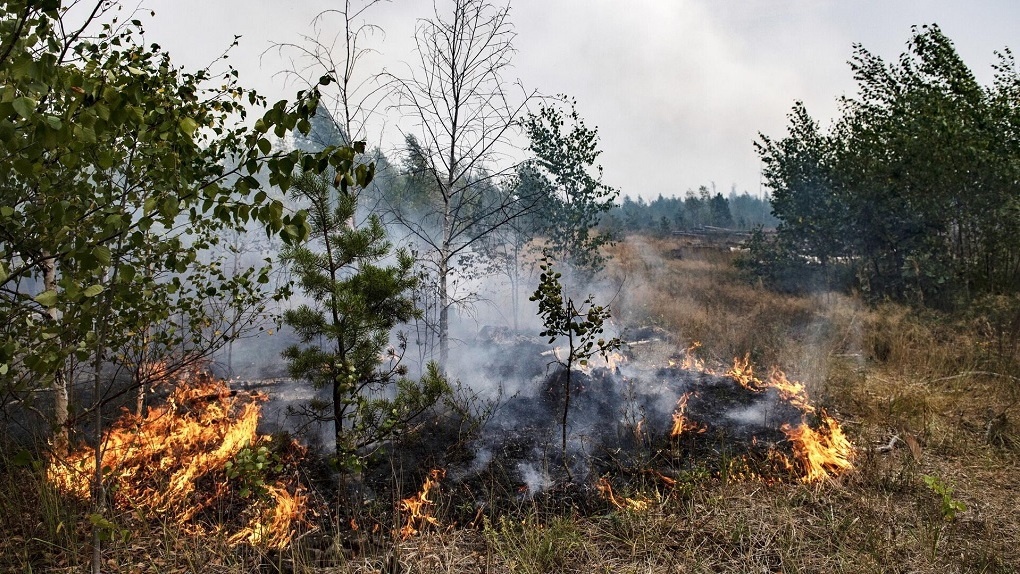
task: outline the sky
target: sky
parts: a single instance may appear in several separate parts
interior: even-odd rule
[[[838,114],[838,97],[857,93],[848,64],[855,42],[890,62],[905,50],[912,25],[937,23],[981,82],[990,84],[995,53],[1007,47],[1020,50],[1020,3],[1013,0],[975,1],[907,0],[511,0],[511,18],[516,30],[514,65],[507,78],[545,95],[566,94],[573,97],[586,124],[598,128],[605,182],[632,198],[681,195],[704,184],[721,192],[761,193],[760,161],[752,145],[760,133],[779,138],[785,133],[787,114],[798,99],[824,127]],[[276,99],[291,97],[298,88],[280,73],[293,65],[271,48],[277,43],[302,43],[304,36],[315,35],[311,23],[319,12],[340,5],[326,0],[146,0],[141,6],[157,13],[145,19],[146,41],[161,44],[179,65],[191,68],[207,65],[240,34],[240,45],[232,50],[228,61],[240,72],[241,83]],[[400,73],[414,60],[414,33],[418,19],[434,16],[432,0],[395,0],[374,6],[365,17],[385,32],[369,39],[376,52],[365,66]],[[398,119],[376,129],[385,149],[399,141]],[[435,0],[441,15],[448,0]]]

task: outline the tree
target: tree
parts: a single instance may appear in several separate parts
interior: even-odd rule
[[[96,434],[101,433],[103,406],[130,389],[115,390],[111,383],[118,372],[137,369],[139,357],[163,355],[175,369],[214,351],[252,322],[266,299],[267,269],[254,267],[227,278],[220,262],[202,257],[224,229],[237,229],[254,222],[289,242],[306,235],[303,216],[286,214],[280,201],[271,201],[253,174],[267,172],[270,185],[288,189],[296,166],[312,170],[339,167],[346,152],[332,147],[315,156],[274,150],[267,134],[309,129],[308,118],[318,105],[315,91],[300,93],[296,103],[276,102],[251,126],[245,125],[246,105],[266,106],[265,99],[239,85],[235,71],[179,71],[159,46],[141,44],[142,22],[117,20],[115,1],[68,7],[55,1],[5,3],[0,9],[0,216],[0,370],[4,403],[24,403],[44,385],[53,388],[54,456],[59,460],[69,441],[68,432],[91,414]],[[88,381],[91,387],[90,402],[70,414],[68,386]],[[93,484],[95,513],[103,515],[103,468],[97,463]],[[97,527],[92,566],[98,570],[101,556]],[[101,443],[95,456],[102,461]]]
[[[537,114],[528,114],[524,121],[524,128],[530,140],[529,150],[535,154],[535,159],[521,170],[522,184],[543,191],[538,195],[547,199],[541,211],[544,216],[541,230],[548,238],[552,249],[565,255],[566,260],[577,269],[594,273],[604,265],[605,258],[599,251],[613,240],[609,235],[597,233],[596,228],[602,215],[613,207],[618,191],[602,183],[602,167],[594,164],[599,155],[597,128],[588,129],[576,110],[576,103],[571,99],[569,115],[556,105],[543,105]],[[568,132],[564,125],[566,120],[571,122]]]
[[[311,22],[313,34],[302,36],[298,42],[277,43],[273,48],[281,54],[291,55],[292,69],[282,72],[285,76],[303,83],[310,88],[318,86],[322,77],[329,77],[331,89],[324,89],[320,101],[325,113],[319,113],[315,116],[327,124],[318,132],[324,137],[311,139],[320,148],[333,144],[336,137],[342,145],[351,145],[356,141],[368,140],[367,127],[370,119],[378,110],[388,91],[387,83],[380,80],[380,74],[365,74],[359,64],[372,53],[373,49],[365,45],[373,35],[382,34],[381,29],[365,20],[368,12],[383,0],[367,0],[359,1],[343,0],[338,7],[320,11]]]
[[[724,227],[729,227],[733,225],[733,220],[728,200],[720,193],[716,193],[712,198],[710,202],[710,207],[712,222],[713,226]]]
[[[567,452],[567,433],[572,384],[572,369],[576,366],[585,366],[588,360],[597,353],[605,357],[623,343],[617,338],[607,340],[601,337],[604,331],[604,322],[611,317],[609,309],[595,304],[593,295],[589,295],[581,304],[575,304],[560,281],[562,274],[556,271],[551,256],[547,250],[539,267],[541,271],[539,285],[530,300],[538,302],[539,308],[538,314],[542,318],[545,329],[539,336],[548,337],[550,345],[562,337],[566,338],[567,350],[566,359],[556,359],[564,370],[564,401],[561,419],[563,465],[570,476]]]
[[[799,254],[815,258],[823,263],[847,253],[848,221],[845,199],[841,197],[834,172],[833,141],[822,133],[803,105],[798,102],[789,116],[788,138],[776,141],[763,135],[755,145],[763,159],[765,181],[774,191],[772,198],[773,214],[781,220],[778,229],[784,240],[797,247]]]
[[[296,193],[308,203],[311,242],[288,249],[283,256],[298,278],[299,287],[314,301],[284,313],[284,321],[299,334],[301,345],[290,346],[284,353],[292,376],[331,390],[331,402],[326,409],[306,409],[315,419],[333,422],[337,458],[342,468],[357,470],[365,450],[404,430],[406,423],[432,405],[447,388],[436,367],[431,365],[419,385],[403,377],[407,370],[400,363],[403,348],[388,350],[386,364],[380,369],[392,328],[418,315],[409,293],[418,283],[412,272],[413,260],[405,250],[395,251],[395,266],[377,265],[392,252],[379,216],[371,215],[363,227],[350,226],[356,207],[355,186],[362,188],[371,181],[373,166],[357,165],[351,177],[339,177],[339,193],[332,199],[328,180],[320,175],[306,174],[295,182]],[[347,161],[354,161],[354,153],[364,153],[364,144],[358,142]],[[397,392],[388,395],[394,385]]]
[[[509,19],[509,6],[495,6],[486,0],[454,0],[452,14],[441,14],[437,3],[433,18],[420,21],[416,35],[419,68],[405,78],[395,78],[398,101],[397,108],[416,124],[406,132],[408,162],[415,167],[409,183],[421,184],[422,209],[412,210],[401,204],[390,205],[391,216],[405,228],[422,249],[422,256],[435,282],[438,313],[436,328],[440,363],[445,366],[449,355],[450,310],[464,298],[453,283],[459,260],[490,233],[535,208],[537,197],[497,193],[493,181],[512,172],[512,167],[501,167],[510,144],[509,138],[530,96],[522,88],[520,98],[513,97],[511,85],[502,77],[512,61],[514,31]]]
[[[778,241],[799,257],[817,258],[822,264],[836,259],[853,265],[863,290],[873,296],[915,300],[939,306],[952,306],[985,292],[1015,291],[1020,277],[1020,250],[1009,208],[1017,196],[1017,148],[1005,134],[1016,132],[1015,91],[1018,76],[1008,52],[1000,58],[994,85],[982,88],[938,26],[914,27],[907,51],[895,63],[887,63],[858,44],[851,65],[860,93],[843,101],[843,114],[827,133],[823,133],[799,103],[793,110],[788,137],[774,142],[763,135],[758,146],[765,165],[765,179],[773,190],[774,213],[780,220]]]

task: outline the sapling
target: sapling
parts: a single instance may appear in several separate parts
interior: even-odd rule
[[[574,302],[561,282],[562,274],[556,271],[550,254],[545,252],[539,267],[541,271],[539,285],[529,300],[538,302],[539,308],[538,314],[542,319],[545,330],[539,335],[549,338],[549,343],[553,344],[560,338],[566,338],[567,354],[564,360],[556,353],[556,362],[564,368],[565,374],[564,400],[561,421],[563,462],[569,478],[570,472],[567,456],[567,428],[572,386],[572,371],[575,365],[584,367],[596,353],[605,357],[622,344],[619,338],[603,338],[605,320],[611,318],[610,308],[594,304],[594,295],[590,295],[579,305]]]

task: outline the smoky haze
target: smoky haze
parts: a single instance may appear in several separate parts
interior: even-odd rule
[[[641,0],[625,4],[603,0],[568,0],[554,2],[514,1],[510,16],[516,28],[514,73],[525,86],[549,94],[563,93],[576,97],[587,121],[600,128],[606,182],[633,197],[671,196],[714,182],[721,188],[759,193],[759,161],[751,145],[759,133],[781,135],[792,103],[800,99],[823,124],[838,114],[838,97],[853,94],[856,87],[846,62],[856,41],[890,61],[902,53],[912,25],[938,22],[983,83],[990,79],[993,51],[1020,44],[1020,4],[999,0],[974,4],[948,1],[848,2],[779,1],[775,2],[714,2],[710,0]],[[242,81],[275,99],[291,96],[297,88],[276,73],[293,68],[293,63],[269,49],[274,42],[295,42],[312,33],[311,19],[328,5],[316,2],[200,2],[196,0],[155,0],[144,5],[158,13],[147,24],[147,39],[165,46],[179,63],[191,68],[204,65],[228,46],[235,34],[243,37],[228,61],[240,70]],[[418,18],[429,16],[433,3],[399,1],[377,5],[368,17],[385,32],[369,39],[377,52],[363,62],[374,71],[402,72],[413,59],[413,32]],[[386,150],[401,143],[394,118],[369,130],[373,140],[388,142]]]

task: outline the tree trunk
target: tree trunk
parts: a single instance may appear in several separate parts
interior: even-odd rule
[[[62,365],[55,370],[51,387],[54,398],[54,434],[52,440],[53,454],[59,458],[64,458],[68,454],[69,440],[68,420],[69,416],[69,400],[67,382]],[[56,276],[56,262],[48,252],[44,252],[42,266],[45,291],[57,291]],[[56,323],[60,320],[56,307],[52,307],[47,310],[47,316],[52,323]]]
[[[443,235],[439,258],[439,344],[440,348],[439,355],[439,363],[445,375],[449,357],[449,311],[451,304],[451,297],[449,291],[450,260],[452,256],[453,215],[452,210],[452,171],[447,182],[447,188],[445,193],[444,208]]]
[[[448,275],[450,271],[446,257],[445,248],[440,255],[442,259],[439,268],[439,355],[439,363],[445,374],[449,356],[449,315],[450,299],[448,287]]]

